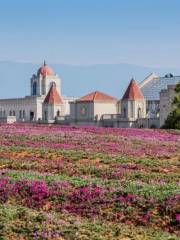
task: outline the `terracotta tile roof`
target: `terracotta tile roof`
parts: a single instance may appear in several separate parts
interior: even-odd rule
[[[44,63],[38,70],[37,75],[42,75],[43,77],[47,76],[51,76],[54,75],[54,72],[46,63],[45,61]]]
[[[116,101],[117,99],[106,94],[98,91],[97,91],[90,93],[84,96],[77,100],[77,102],[92,101],[92,102],[101,101]]]
[[[61,97],[57,91],[55,83],[54,85],[53,83],[44,101],[44,103],[49,104],[62,104],[63,102],[63,101]]]
[[[140,100],[144,99],[144,97],[135,80],[133,79],[132,79],[122,99],[123,100],[127,99],[132,100]]]

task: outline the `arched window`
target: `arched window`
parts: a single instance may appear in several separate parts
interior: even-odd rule
[[[132,119],[134,116],[133,106],[133,102],[131,100],[130,105],[130,113]]]
[[[33,84],[33,95],[37,95],[37,83],[35,81]]]
[[[57,113],[57,117],[61,116],[60,115],[60,110],[58,110]]]
[[[47,120],[47,111],[44,111],[44,119]]]
[[[30,111],[30,121],[34,121],[35,115],[33,111]]]
[[[138,118],[141,118],[142,114],[141,112],[141,108],[139,106],[138,111]]]
[[[20,110],[19,113],[19,119],[22,119],[22,110]]]
[[[126,117],[126,108],[123,109],[124,117]]]
[[[25,110],[23,110],[23,119],[25,119]]]

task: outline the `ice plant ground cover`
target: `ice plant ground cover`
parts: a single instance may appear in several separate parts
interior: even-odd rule
[[[157,239],[179,239],[180,219],[180,195],[179,191],[180,181],[179,163],[180,159],[180,133],[175,131],[132,129],[120,129],[85,127],[69,127],[23,124],[6,125],[2,124],[0,128],[0,239],[32,239],[87,240],[132,239],[136,240]]]

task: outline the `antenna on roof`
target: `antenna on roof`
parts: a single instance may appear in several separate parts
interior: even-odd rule
[[[44,59],[44,66],[46,66],[46,61]]]

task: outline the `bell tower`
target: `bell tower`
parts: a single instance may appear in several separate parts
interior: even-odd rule
[[[125,119],[126,118],[132,120],[136,120],[140,118],[144,118],[146,115],[146,102],[143,95],[140,90],[135,80],[133,79],[132,79],[121,101],[121,113]]]
[[[31,79],[31,96],[40,96],[47,95],[52,84],[53,83],[55,83],[58,93],[61,94],[61,80],[58,76],[58,75],[54,73],[54,72],[46,63],[46,61],[44,61],[43,65],[38,69],[37,74],[34,74]]]

